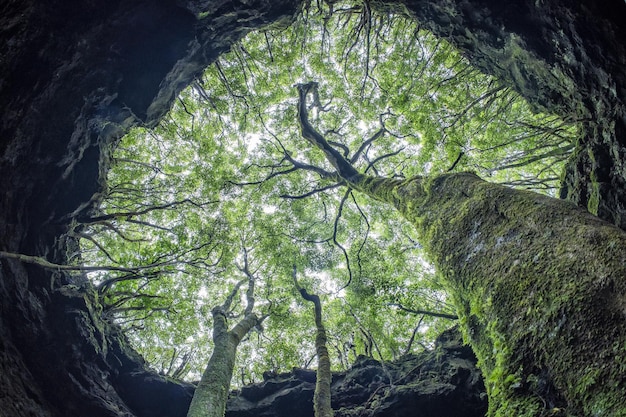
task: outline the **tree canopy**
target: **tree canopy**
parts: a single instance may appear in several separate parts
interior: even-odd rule
[[[308,103],[311,118],[333,147],[363,173],[401,179],[445,172],[473,171],[490,181],[555,194],[564,162],[574,148],[577,131],[574,121],[536,113],[511,89],[475,69],[446,42],[427,33],[398,10],[374,10],[368,2],[322,4],[304,11],[292,26],[250,34],[182,93],[168,116],[154,129],[135,129],[125,136],[115,151],[106,191],[97,212],[73,228],[81,246],[75,262],[104,267],[91,275],[106,306],[105,314],[123,326],[139,351],[161,372],[178,377],[197,378],[211,352],[211,309],[224,301],[236,283],[251,274],[255,276],[258,309],[269,318],[241,345],[236,377],[238,384],[260,379],[262,372],[309,366],[315,355],[314,322],[291,282],[293,264],[302,272],[302,283],[322,297],[331,362],[335,368],[346,367],[360,353],[387,360],[430,346],[435,335],[452,323],[455,313],[410,224],[383,205],[344,188],[323,154],[301,138],[297,117],[298,83],[317,82],[317,92]],[[243,296],[232,307],[233,314],[243,314],[247,302]]]

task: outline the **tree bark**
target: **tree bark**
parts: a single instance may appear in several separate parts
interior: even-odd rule
[[[456,307],[465,336],[476,353],[486,379],[491,416],[541,416],[553,409],[564,409],[568,415],[626,416],[626,382],[624,375],[626,368],[626,233],[568,202],[488,183],[469,173],[443,175],[430,179],[415,179],[400,181],[364,177],[353,183],[353,187],[377,199],[392,204],[416,227],[437,270]]]
[[[252,313],[246,315],[232,330],[228,331],[225,313],[222,308],[213,309],[213,333],[214,349],[207,366],[196,389],[186,417],[224,417],[229,390],[235,364],[237,348],[242,339],[259,321],[256,315]]]
[[[581,121],[581,133],[574,155],[568,164],[563,177],[561,197],[567,199],[626,230],[626,151],[626,42],[626,24],[626,3],[621,0],[608,0],[604,2],[582,1],[571,2],[555,0],[542,1],[528,0],[516,0],[504,2],[489,0],[445,0],[441,1],[411,0],[405,3],[406,10],[411,14],[427,29],[457,46],[472,64],[486,73],[492,74],[517,91],[539,110],[555,113],[567,119]]]
[[[462,330],[475,351],[486,379],[491,416],[542,416],[554,409],[565,409],[568,415],[626,416],[626,377],[626,232],[565,201],[485,182],[472,173],[451,174],[404,180],[366,176],[355,172],[349,161],[333,149],[309,122],[305,102],[307,91],[316,86],[310,82],[308,89],[299,85],[299,122],[303,137],[322,150],[331,164],[350,187],[383,202],[391,204],[416,227],[423,243],[457,309]]]
[[[316,374],[316,383],[313,400],[315,417],[333,417],[334,414],[331,405],[331,386],[332,378],[331,365],[327,345],[327,338],[325,329],[322,318],[322,306],[319,296],[315,294],[309,294],[306,289],[299,286],[296,275],[296,270],[294,265],[293,277],[294,283],[302,298],[314,304],[314,313],[316,328],[315,346],[318,362],[318,366]]]

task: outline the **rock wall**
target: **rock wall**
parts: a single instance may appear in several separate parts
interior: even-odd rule
[[[75,242],[63,236],[99,197],[111,154],[117,139],[135,124],[153,125],[166,112],[179,91],[234,42],[253,29],[281,19],[292,19],[299,6],[298,2],[259,0],[240,2],[223,1],[147,0],[49,0],[6,0],[0,8],[0,199],[0,251],[39,256],[63,265]],[[98,297],[86,281],[12,260],[0,259],[0,414],[15,416],[175,416],[167,412],[170,398],[185,394],[176,385],[170,395],[154,395],[157,390],[171,383],[156,376],[146,377],[143,360],[133,353],[115,327],[101,319]],[[153,410],[145,414],[135,413],[150,404]],[[140,393],[141,389],[154,390],[151,394]]]
[[[118,138],[130,127],[138,123],[153,125],[167,110],[175,95],[232,43],[251,30],[281,19],[290,19],[301,5],[298,1],[154,0],[3,0],[0,19],[0,250],[44,257],[53,262],[64,263],[74,243],[63,236],[99,196],[112,151]],[[408,0],[404,6],[432,31],[451,40],[479,67],[502,78],[538,106],[584,122],[584,135],[565,176],[564,195],[624,228],[626,168],[624,164],[626,73],[624,46],[625,3],[621,0],[569,2],[562,0],[517,0],[506,2],[491,0]],[[167,410],[172,398],[190,396],[188,388],[149,373],[115,328],[101,319],[98,299],[88,284],[61,273],[0,258],[0,409],[5,416],[136,416],[183,415],[181,410]]]
[[[470,348],[463,345],[460,334],[456,329],[450,329],[439,337],[433,350],[416,355],[408,355],[396,361],[383,364],[370,358],[360,356],[348,372],[334,374],[332,384],[332,405],[335,417],[382,417],[386,416],[403,417],[484,417],[487,410],[487,400],[481,374],[475,365],[477,361]],[[247,386],[234,393],[228,401],[226,417],[313,417],[313,395],[315,387],[315,371],[297,369],[292,372],[278,375],[268,375],[264,382]]]
[[[494,75],[516,90],[539,110],[558,114],[567,119],[580,122],[582,127],[579,143],[563,177],[561,197],[569,199],[600,217],[626,229],[626,41],[626,1],[610,0],[602,2],[583,1],[569,2],[557,0],[514,0],[505,2],[494,0],[447,0],[435,2],[426,0],[411,0],[406,3],[407,8],[428,29],[456,44],[475,66],[487,73]]]

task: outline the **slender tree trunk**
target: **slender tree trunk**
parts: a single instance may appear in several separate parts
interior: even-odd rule
[[[462,330],[475,351],[484,374],[490,402],[489,416],[537,416],[553,415],[626,417],[626,255],[626,232],[567,202],[531,192],[513,189],[486,182],[471,173],[447,174],[433,177],[401,180],[363,176],[310,125],[305,104],[306,94],[316,87],[315,82],[299,86],[299,121],[303,137],[322,150],[347,185],[376,199],[394,205],[415,227],[457,309]]]
[[[217,326],[222,328],[216,334],[214,324],[214,350],[200,381],[197,386],[188,412],[187,417],[223,417],[225,413],[225,407],[236,358],[236,351],[238,342],[226,329],[226,319],[224,314],[214,314],[214,320],[221,321],[224,323]]]
[[[214,350],[206,368],[196,389],[188,412],[187,417],[224,417],[229,390],[235,364],[237,348],[241,340],[258,322],[256,315],[249,314],[231,330],[227,331],[227,321],[224,312],[220,309],[215,309],[213,314],[214,320]]]
[[[253,311],[255,302],[254,298],[255,284],[255,279],[248,267],[248,252],[244,247],[244,266],[239,269],[248,277],[236,285],[223,304],[212,309],[213,323],[213,332],[214,350],[199,383],[196,388],[186,417],[224,417],[229,390],[235,364],[237,349],[239,344],[252,328],[263,321],[264,317],[259,319]],[[249,282],[246,294],[247,304],[243,317],[232,329],[228,331],[228,323],[227,316],[233,300],[238,293],[240,287],[245,281]]]
[[[333,417],[333,411],[331,405],[331,387],[332,377],[330,360],[327,345],[327,338],[325,329],[322,319],[322,308],[320,298],[315,294],[309,294],[305,289],[300,287],[297,281],[294,266],[294,282],[302,297],[306,300],[314,303],[314,310],[316,329],[315,347],[318,361],[318,366],[316,374],[316,386],[314,394],[314,413],[315,417]]]

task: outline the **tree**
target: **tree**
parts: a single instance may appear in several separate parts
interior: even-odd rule
[[[52,4],[10,1],[3,4],[1,39],[3,80],[0,90],[2,113],[1,155],[0,250],[43,258],[54,264],[67,264],[76,248],[75,239],[64,235],[83,217],[88,217],[89,206],[98,200],[114,146],[129,127],[141,124],[153,125],[166,112],[180,90],[221,53],[251,30],[294,15],[298,5],[292,2],[260,2],[238,9],[251,17],[244,25],[226,11],[170,1],[149,4],[132,0],[124,3],[71,1]],[[101,317],[102,302],[89,283],[79,274],[41,268],[4,258],[0,262],[2,355],[0,359],[0,408],[6,414],[18,416],[84,416],[179,415],[188,394],[184,385],[174,384],[149,371],[145,361],[132,350],[118,327]],[[164,388],[159,395],[143,394]]]
[[[477,354],[486,379],[490,403],[490,415],[542,415],[548,404],[556,409],[565,408],[568,415],[626,415],[626,409],[622,401],[626,393],[622,375],[626,361],[626,325],[621,301],[626,293],[626,233],[567,202],[528,192],[518,191],[482,181],[472,173],[446,174],[429,178],[416,177],[404,180],[367,176],[357,171],[310,123],[306,97],[315,93],[317,83],[299,84],[298,121],[304,138],[321,150],[347,186],[393,206],[414,224],[427,243],[428,251],[453,298],[467,339]]]
[[[316,328],[315,345],[316,353],[318,361],[318,366],[316,374],[316,384],[313,402],[314,406],[315,417],[333,417],[333,412],[331,405],[331,384],[332,380],[331,365],[327,345],[327,338],[322,317],[322,306],[319,296],[315,294],[311,294],[304,288],[299,285],[297,278],[297,270],[294,264],[293,275],[294,285],[304,300],[314,303],[314,315]]]
[[[242,271],[247,275],[246,279],[237,283],[223,304],[212,309],[214,350],[200,381],[197,386],[186,417],[224,417],[228,395],[233,372],[238,345],[250,330],[262,323],[263,318],[258,318],[254,312],[254,302],[255,278],[249,269],[248,264],[247,251],[244,250],[244,264]],[[227,318],[231,313],[231,305],[240,288],[247,281],[248,287],[246,293],[246,306],[241,320],[229,331]]]

